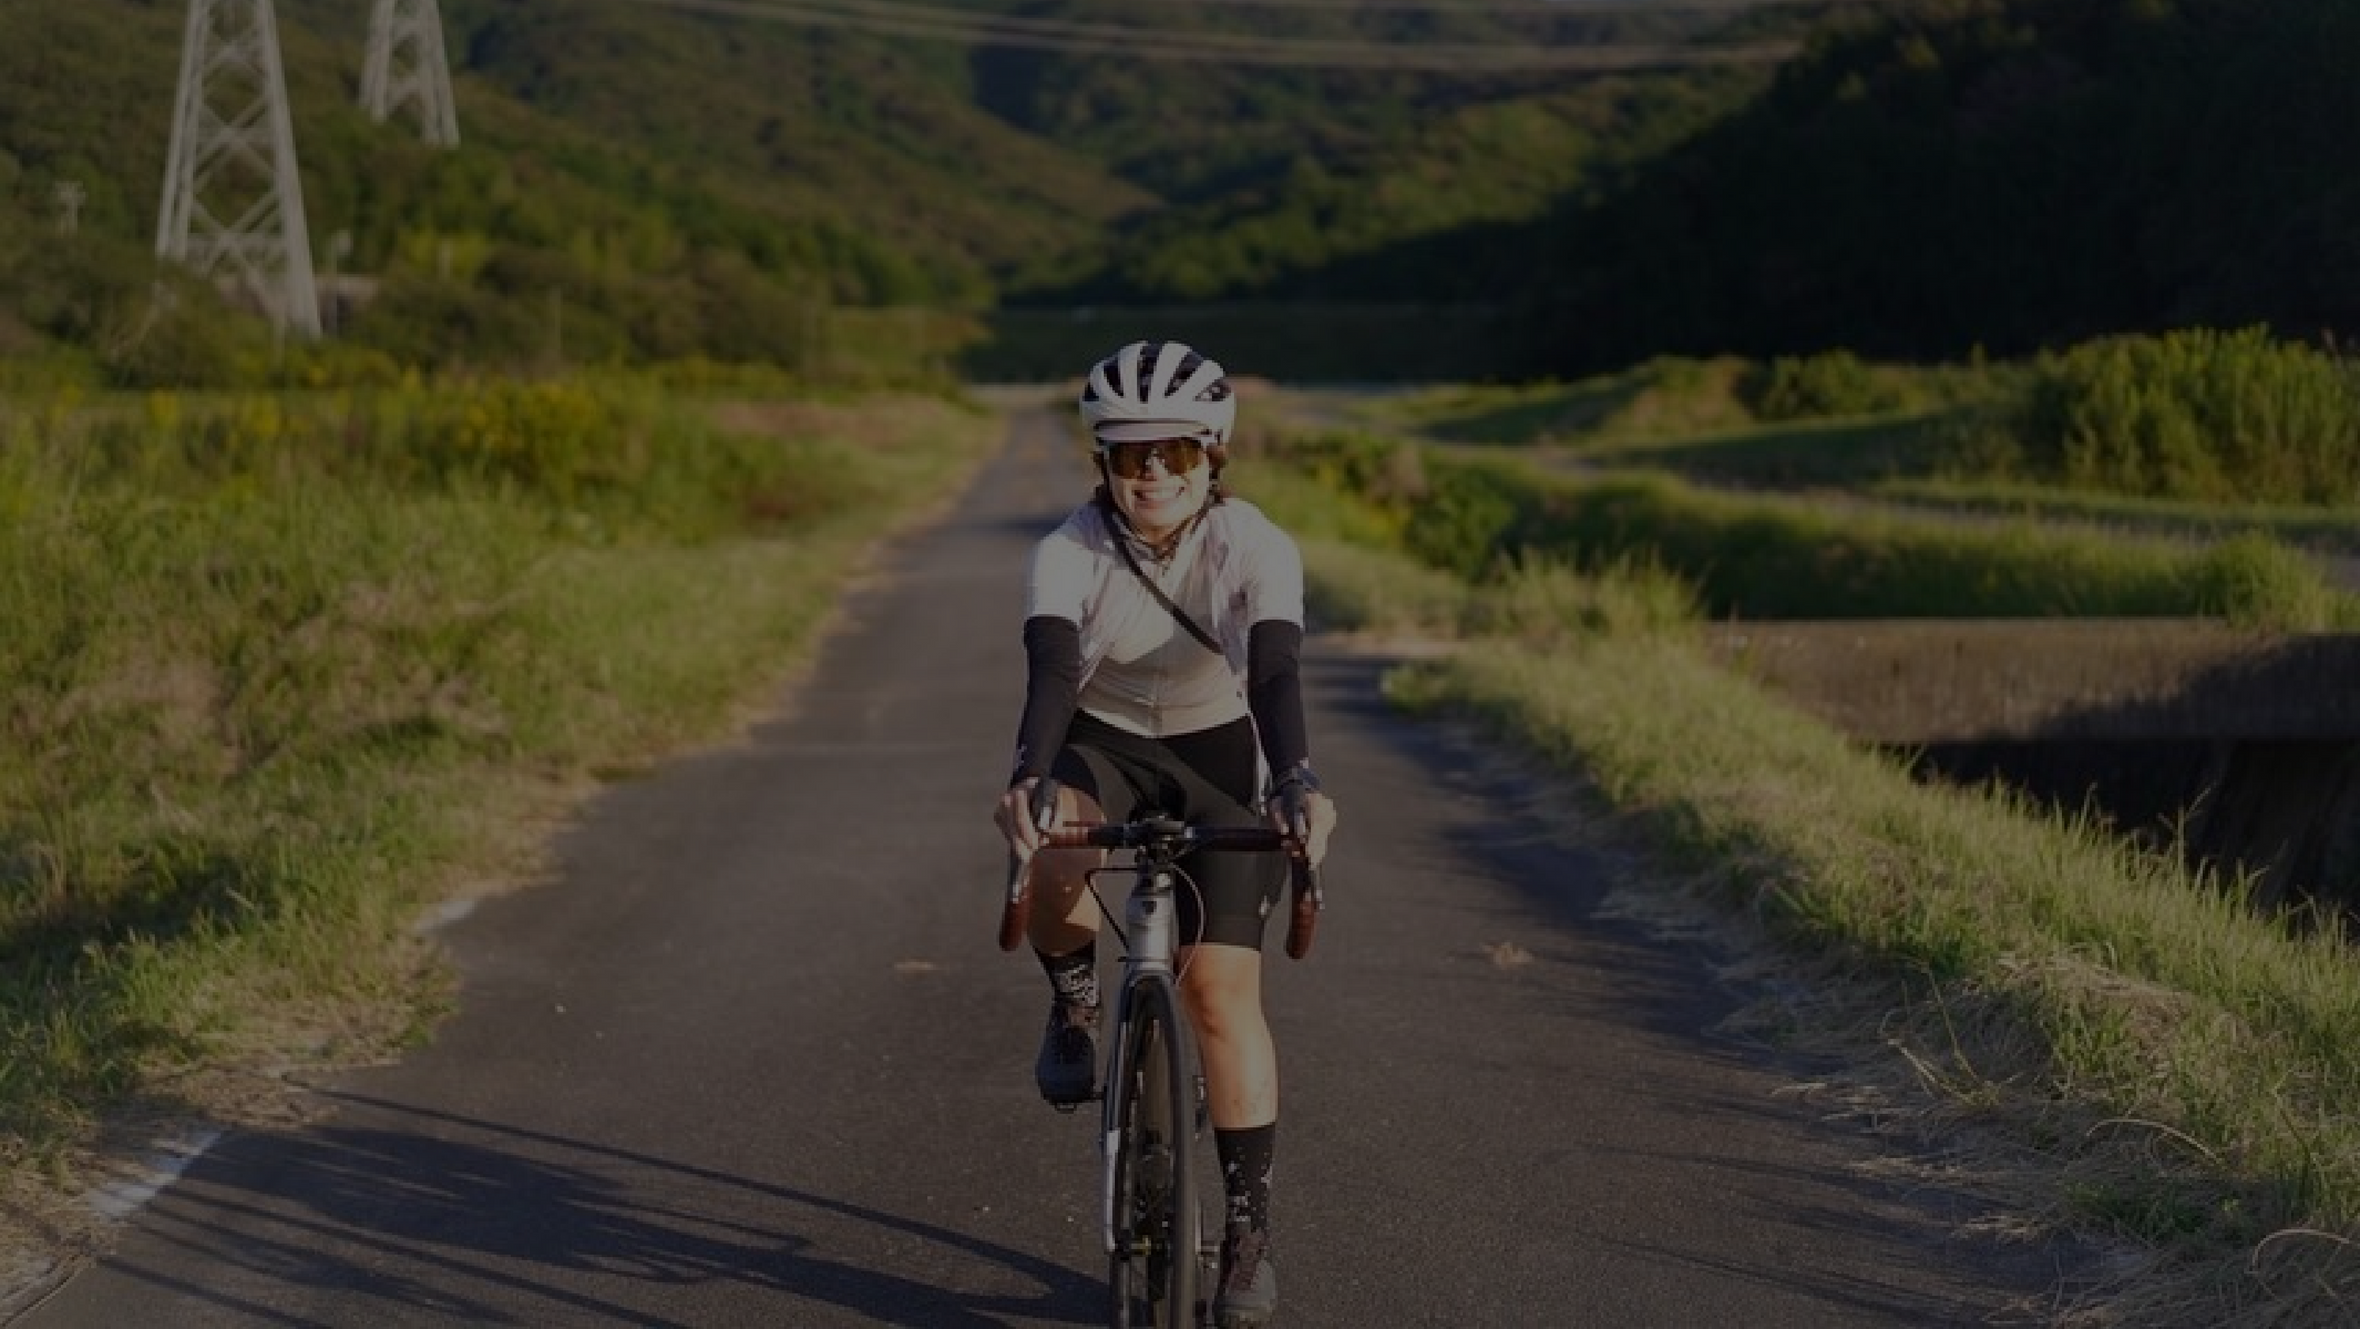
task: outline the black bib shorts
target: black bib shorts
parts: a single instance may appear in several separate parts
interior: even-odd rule
[[[1125,821],[1153,809],[1191,824],[1254,827],[1268,824],[1252,810],[1260,772],[1252,721],[1244,718],[1207,730],[1155,739],[1121,730],[1085,712],[1077,712],[1051,768],[1053,779],[1093,795],[1109,821]],[[1282,852],[1195,851],[1178,860],[1186,876],[1177,891],[1176,936],[1178,944],[1211,943],[1261,949],[1265,924],[1288,882],[1287,860]],[[1120,900],[1108,899],[1108,906],[1120,910]]]

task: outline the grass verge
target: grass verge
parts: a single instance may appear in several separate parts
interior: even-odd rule
[[[0,445],[0,612],[13,626],[0,681],[0,1116],[0,1167],[13,1181],[69,1185],[107,1121],[266,1110],[273,1074],[289,1066],[351,1063],[395,1050],[430,1025],[446,980],[418,924],[436,902],[525,880],[551,827],[596,781],[729,732],[805,661],[846,579],[879,537],[948,495],[999,436],[995,418],[936,398],[700,405],[625,384],[440,388],[363,403],[247,398],[197,412],[166,401],[22,414]]]
[[[1692,631],[1696,599],[1675,576],[1643,564],[1591,578],[1533,565],[1474,587],[1351,537],[1373,529],[1369,514],[1299,478],[1257,481],[1256,498],[1302,529],[1319,613],[1346,631],[1456,639],[1388,678],[1391,700],[1410,712],[1471,717],[1592,789],[1603,813],[1662,865],[1661,881],[1695,885],[1726,918],[1748,920],[1815,981],[1818,1009],[1796,1015],[1798,1037],[1847,1047],[1897,1073],[1926,1128],[2003,1140],[2007,1161],[1986,1178],[2033,1229],[2106,1235],[2141,1253],[2102,1285],[2075,1288],[2052,1316],[2058,1324],[2310,1329],[2351,1324],[2360,1302],[2360,1046],[2360,955],[2346,940],[2257,917],[2237,888],[2005,793],[1920,785],[1898,761],[1863,749],[1701,656]]]

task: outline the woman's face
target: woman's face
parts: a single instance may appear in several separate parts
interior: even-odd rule
[[[1210,485],[1211,465],[1203,446],[1192,439],[1113,443],[1103,449],[1110,492],[1120,510],[1140,535],[1155,540],[1171,533],[1204,505]]]

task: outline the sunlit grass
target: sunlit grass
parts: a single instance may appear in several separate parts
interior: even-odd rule
[[[479,396],[97,402],[18,419],[1,448],[0,594],[11,643],[0,664],[0,967],[0,1122],[20,1163],[69,1147],[126,1096],[190,1092],[224,1066],[365,1055],[413,1034],[439,997],[440,973],[412,928],[435,899],[528,873],[553,817],[597,779],[726,731],[804,659],[855,563],[877,535],[952,491],[998,435],[994,419],[928,397],[728,407],[734,432],[640,384],[581,383]],[[459,429],[424,445],[417,430]]]
[[[1879,481],[1868,488],[1879,499],[1951,511],[2082,522],[2132,531],[2213,536],[2246,533],[2262,534],[2293,544],[2345,552],[2360,552],[2360,508],[2335,509],[2313,505],[2219,504],[2113,495],[2005,480],[1914,478]]]

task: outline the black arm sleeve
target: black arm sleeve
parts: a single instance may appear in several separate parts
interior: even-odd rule
[[[1248,642],[1247,701],[1259,732],[1264,755],[1273,772],[1282,772],[1310,757],[1299,673],[1299,654],[1303,633],[1299,624],[1267,619],[1251,626]]]
[[[1028,664],[1026,700],[1018,728],[1012,783],[1047,774],[1062,746],[1078,704],[1081,670],[1080,627],[1070,620],[1052,616],[1036,616],[1026,620],[1022,633]]]

